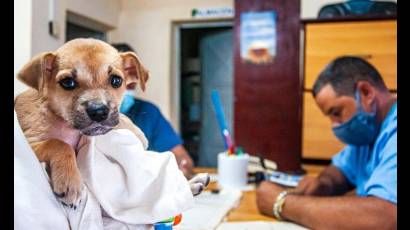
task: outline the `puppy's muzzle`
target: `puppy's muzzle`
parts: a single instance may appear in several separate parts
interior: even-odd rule
[[[103,103],[99,102],[89,102],[86,107],[86,110],[87,114],[92,121],[101,122],[107,119],[109,114],[109,110],[108,106]]]

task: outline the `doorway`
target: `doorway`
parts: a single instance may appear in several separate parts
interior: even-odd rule
[[[107,42],[107,37],[105,32],[92,29],[67,21],[66,24],[66,42],[77,38],[93,38],[101,40]]]
[[[197,166],[208,167],[216,167],[217,161],[217,153],[223,151],[224,147],[211,100],[211,90],[216,89],[220,95],[229,130],[233,133],[233,75],[232,71],[233,67],[233,23],[229,21],[224,22],[184,23],[177,25],[176,32],[176,77],[175,81],[179,89],[174,91],[175,102],[177,110],[179,131],[184,141],[184,145],[190,154]]]
[[[93,38],[101,40],[107,42],[107,32],[115,28],[95,20],[75,13],[67,10],[66,15],[66,33],[65,42],[78,38]]]

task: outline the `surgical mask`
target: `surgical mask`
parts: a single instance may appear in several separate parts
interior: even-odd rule
[[[120,107],[120,111],[121,113],[125,113],[129,111],[130,109],[134,104],[134,90],[127,90],[124,95],[124,97]]]
[[[333,127],[333,131],[336,136],[342,141],[347,144],[356,145],[369,145],[373,143],[378,134],[379,128],[376,118],[376,106],[374,103],[373,110],[371,113],[364,111],[361,105],[360,95],[358,90],[356,90],[355,95],[356,105],[357,111],[355,115],[351,119],[344,123],[338,126]]]

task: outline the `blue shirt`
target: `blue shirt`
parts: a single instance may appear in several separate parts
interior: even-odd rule
[[[159,152],[169,151],[177,145],[182,144],[182,140],[177,134],[167,120],[163,116],[158,108],[153,104],[143,100],[137,99],[133,97],[133,101],[131,105],[127,106],[122,106],[120,111],[132,120],[134,124],[138,126],[142,130],[149,142],[148,150]]]
[[[380,127],[380,130],[375,142],[372,146],[358,146],[348,145],[332,159],[332,164],[340,169],[349,182],[356,187],[356,193],[360,196],[375,196],[393,203],[397,204],[397,101],[392,107]]]

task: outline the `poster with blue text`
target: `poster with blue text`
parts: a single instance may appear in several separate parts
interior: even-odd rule
[[[265,11],[261,12],[252,12],[242,13],[240,17],[240,39],[241,61],[254,64],[261,64],[270,63],[274,60],[276,53],[276,45],[277,41],[276,28],[276,13],[273,11]]]

